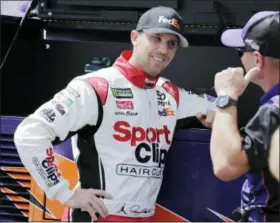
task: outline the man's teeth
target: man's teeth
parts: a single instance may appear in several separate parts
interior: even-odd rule
[[[156,56],[153,56],[153,60],[154,59],[159,62],[163,62],[165,60],[161,58]]]

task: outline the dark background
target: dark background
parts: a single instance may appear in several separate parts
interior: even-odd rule
[[[85,64],[90,62],[93,57],[98,56],[108,56],[114,61],[122,50],[131,48],[128,30],[115,30],[97,29],[83,30],[76,25],[78,29],[61,27],[56,24],[55,28],[45,24],[44,25],[37,19],[29,19],[24,25],[22,30],[7,60],[1,73],[1,115],[18,116],[25,116],[32,112],[41,104],[52,97],[54,93],[65,87],[70,80],[75,76],[83,74]],[[186,35],[189,40],[191,47],[179,50],[173,62],[162,75],[170,79],[180,87],[197,92],[197,88],[211,88],[213,85],[215,73],[229,67],[241,66],[240,59],[234,50],[222,46],[220,42],[220,31],[215,34],[195,33],[187,32]],[[240,99],[239,118],[240,126],[243,126],[252,116],[256,112],[262,92],[260,88],[250,84],[245,93]],[[6,16],[1,16],[1,59],[3,58],[17,28],[20,20]],[[43,27],[48,31],[47,40],[43,40]],[[252,14],[248,13],[242,17],[244,21]],[[239,4],[239,8],[235,6],[234,10],[245,10]],[[186,1],[190,4],[194,4],[195,1]],[[215,96],[214,92],[208,93]],[[214,2],[209,0],[204,2]],[[245,7],[250,7],[247,3]],[[186,18],[191,15],[185,15]]]

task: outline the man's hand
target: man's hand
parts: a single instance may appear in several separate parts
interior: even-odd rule
[[[245,76],[244,77],[244,72],[242,68],[229,68],[220,72],[216,74],[215,79],[215,90],[218,96],[223,95],[227,95],[235,99],[242,95],[245,90],[250,82],[254,80],[258,76],[260,71],[259,68],[255,67],[250,70],[249,70]]]
[[[215,111],[209,110],[208,110],[206,115],[200,113],[196,114],[197,119],[207,128],[212,128],[213,121],[215,116]]]
[[[79,188],[77,190],[76,188],[74,195],[64,204],[67,206],[71,208],[79,208],[83,211],[87,211],[90,215],[91,216],[93,221],[97,221],[98,219],[96,215],[98,214],[102,217],[104,218],[108,215],[108,211],[101,199],[100,200],[97,196],[103,197],[108,199],[112,199],[112,196],[106,192],[102,190],[87,189],[83,189]]]

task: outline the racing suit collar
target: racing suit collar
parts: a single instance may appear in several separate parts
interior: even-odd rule
[[[119,57],[117,59],[113,65],[113,67],[115,67],[120,70],[121,73],[133,84],[138,87],[146,89],[154,88],[159,78],[159,76],[155,78],[151,77],[150,77],[141,70],[135,67],[129,63],[129,60],[132,54],[132,51],[123,51]]]
[[[263,105],[269,101],[269,99],[270,99],[275,96],[278,95],[280,95],[280,83],[279,83],[275,85],[268,91],[268,92],[261,97],[260,101],[261,105]]]

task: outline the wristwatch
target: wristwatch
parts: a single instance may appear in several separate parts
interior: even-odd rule
[[[230,96],[224,95],[220,96],[218,96],[216,100],[216,106],[219,108],[225,108],[231,106],[236,106],[236,108],[238,104],[238,100],[232,99]]]

